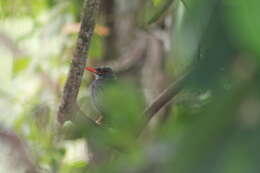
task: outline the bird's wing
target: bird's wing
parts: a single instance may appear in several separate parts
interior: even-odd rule
[[[91,88],[92,102],[95,109],[97,113],[103,116],[105,116],[105,112],[103,103],[105,98],[104,98],[105,96],[104,91],[106,83],[104,80],[97,80],[92,84]]]

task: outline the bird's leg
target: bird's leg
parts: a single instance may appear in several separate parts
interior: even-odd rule
[[[98,125],[101,125],[102,124],[103,116],[102,117],[101,115],[97,117],[95,121]]]

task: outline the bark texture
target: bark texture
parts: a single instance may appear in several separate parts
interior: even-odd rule
[[[76,48],[74,52],[74,56],[72,60],[72,62],[70,66],[70,70],[68,76],[64,89],[62,98],[61,103],[59,107],[58,114],[57,113],[59,123],[62,124],[67,120],[70,120],[72,117],[71,108],[75,105],[80,86],[82,77],[83,76],[84,68],[86,64],[89,45],[92,37],[95,25],[95,21],[97,14],[99,10],[100,2],[100,0],[85,0],[82,15],[80,30],[78,37],[77,42]]]

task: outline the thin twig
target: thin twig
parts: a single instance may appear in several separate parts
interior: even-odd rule
[[[192,69],[184,74],[178,79],[174,82],[167,88],[158,95],[151,104],[147,107],[143,113],[144,119],[144,121],[137,132],[137,137],[140,137],[152,118],[155,116],[158,111],[159,111],[171,101],[186,85],[185,85],[188,80],[190,77],[193,71]]]
[[[69,115],[70,110],[72,106],[76,103],[76,99],[78,94],[81,81],[86,63],[89,45],[92,37],[95,24],[95,19],[99,10],[100,2],[100,0],[85,0],[83,10],[81,23],[80,30],[77,41],[76,49],[75,50],[74,55],[70,68],[69,74],[64,88],[62,100],[57,115],[59,123],[62,124],[67,120],[68,120],[72,119],[71,114]]]

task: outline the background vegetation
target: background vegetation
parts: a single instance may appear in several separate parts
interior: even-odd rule
[[[153,172],[200,173],[204,172],[243,173],[259,172],[260,155],[258,151],[260,127],[260,77],[260,43],[259,39],[260,23],[258,11],[260,4],[258,0],[133,0],[111,0],[101,1],[100,11],[88,54],[87,64],[94,66],[106,65],[112,67],[117,75],[119,83],[106,91],[109,97],[105,101],[110,119],[110,128],[98,128],[91,123],[81,123],[81,118],[75,123],[68,121],[61,128],[57,121],[57,111],[61,101],[63,87],[66,80],[76,43],[83,4],[83,0],[0,0],[0,143],[0,172],[27,172],[69,173],[98,172],[134,172],[138,173]],[[79,107],[87,116],[92,117],[92,111],[88,87],[93,78],[92,74],[84,74],[78,98]],[[169,86],[176,81],[182,81],[175,93],[167,94],[172,100],[165,105],[160,106],[157,113],[147,115],[142,112]],[[91,154],[102,156],[102,161],[94,164],[90,161]]]

